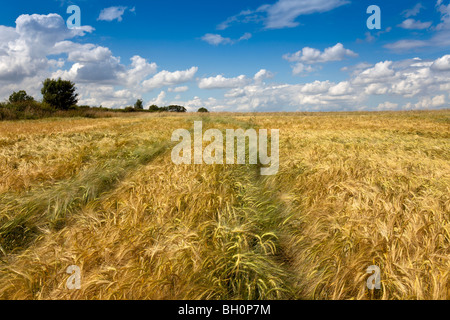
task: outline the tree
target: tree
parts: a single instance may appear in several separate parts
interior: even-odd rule
[[[172,112],[176,112],[183,113],[187,111],[185,107],[176,105],[171,105],[167,107],[162,108],[164,109],[164,111]]]
[[[199,108],[198,111],[200,113],[208,113],[209,111],[205,108],[201,107],[203,108]]]
[[[34,98],[28,95],[27,95],[26,91],[22,90],[21,91],[15,92],[12,93],[9,98],[9,102],[11,103],[26,102],[30,101],[34,101]]]
[[[68,110],[72,106],[76,105],[78,101],[78,94],[74,92],[76,91],[75,84],[70,81],[61,80],[61,77],[57,80],[51,79],[46,79],[43,83],[43,87],[41,91],[43,98],[43,102],[48,104],[60,110]]]
[[[156,105],[152,105],[149,107],[149,111],[152,112],[159,112],[160,110],[160,108]]]
[[[140,99],[138,99],[134,106],[135,110],[141,110],[145,109],[143,107],[143,101]]]

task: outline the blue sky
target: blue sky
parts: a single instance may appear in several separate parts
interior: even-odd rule
[[[154,103],[160,105],[183,104],[192,112],[203,106],[216,111],[328,111],[351,110],[392,110],[448,108],[450,104],[450,0],[395,1],[337,0],[257,0],[199,1],[154,0],[116,1],[59,0],[27,1],[18,0],[4,3],[0,12],[0,99],[6,99],[12,91],[24,89],[39,100],[41,83],[47,77],[61,77],[75,82],[81,99],[80,104],[99,105],[116,108],[132,105],[138,98],[142,98],[146,106]],[[81,27],[69,30],[65,24],[70,15],[66,12],[69,5],[77,5],[81,10]],[[377,5],[381,10],[381,29],[368,29],[366,21],[371,15],[366,12],[369,5]]]

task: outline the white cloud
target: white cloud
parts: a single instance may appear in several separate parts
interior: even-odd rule
[[[394,103],[386,101],[386,102],[378,104],[377,110],[381,111],[390,110],[388,111],[395,110],[399,107],[398,103]]]
[[[245,10],[243,11],[242,11],[238,14],[234,16],[230,17],[223,22],[218,25],[217,28],[219,30],[224,30],[228,28],[234,23],[248,23],[253,22],[255,23],[263,21],[264,19],[260,14],[252,10]]]
[[[447,5],[447,6],[439,4],[440,5],[437,5],[439,11],[441,15],[441,23],[435,28],[438,30],[446,30],[450,29],[450,4]]]
[[[87,44],[85,45],[79,45],[78,50],[70,50],[68,53],[68,61],[85,62],[83,63],[94,62],[98,62],[103,61],[110,58],[112,55],[111,51],[107,47],[96,46],[92,44]]]
[[[208,105],[208,109],[213,109],[216,105],[220,110],[241,111],[266,111],[273,110],[275,105],[278,110],[315,111],[370,110],[397,110],[401,108],[417,109],[432,108],[441,108],[449,105],[443,92],[446,93],[450,87],[450,70],[436,70],[432,68],[436,61],[447,61],[443,57],[433,61],[423,60],[419,58],[397,61],[382,61],[372,65],[365,63],[361,63],[354,67],[350,68],[351,74],[348,79],[340,82],[322,81],[317,81],[301,84],[276,84],[257,81],[258,77],[254,77],[253,81],[247,77],[248,83],[231,88],[223,95],[223,99],[207,99],[197,98],[182,103],[189,103],[193,106]],[[378,95],[377,100],[390,97],[401,100],[402,104],[387,99],[383,102],[370,106],[373,95]],[[230,79],[217,77],[225,81]]]
[[[337,43],[335,46],[327,48],[322,52],[320,50],[308,47],[305,47],[299,51],[293,54],[286,54],[282,57],[286,60],[290,62],[301,62],[309,64],[324,63],[334,61],[339,61],[343,60],[348,57],[357,57],[358,55],[351,50],[343,48],[345,47],[341,43]]]
[[[114,7],[109,7],[102,10],[98,18],[96,19],[99,21],[111,21],[115,20],[119,21],[119,22],[123,20],[123,16],[128,7],[124,6],[112,6]],[[131,12],[134,12],[134,7]]]
[[[89,26],[84,26],[77,29],[67,29],[66,25],[62,17],[56,14],[42,15],[32,14],[34,15],[22,15],[17,18],[15,28],[1,26],[0,31],[0,53],[0,80],[6,80],[9,82],[19,82],[29,77],[33,77],[45,72],[49,69],[58,65],[55,60],[48,59],[49,52],[58,42],[78,36],[82,36],[87,32],[92,32],[93,28]]]
[[[292,73],[295,75],[303,74],[305,73],[309,73],[315,71],[315,70],[312,66],[303,64],[304,63],[298,62],[292,66]]]
[[[238,41],[249,40],[252,36],[252,34],[247,32],[239,38]]]
[[[166,86],[170,86],[191,81],[194,77],[198,70],[198,67],[191,67],[191,68],[183,71],[179,71],[171,72],[164,70],[154,75],[151,79],[145,80],[142,84],[145,90],[150,91],[154,89],[159,88]]]
[[[264,79],[268,79],[273,78],[274,74],[271,72],[265,69],[262,69],[256,73],[254,77],[254,81],[258,83],[261,83]]]
[[[432,22],[423,22],[412,19],[407,19],[403,21],[399,26],[404,29],[415,30],[420,30],[429,28],[431,26]]]
[[[311,0],[307,1],[287,0],[278,0],[275,4],[259,8],[267,13],[267,18],[265,22],[265,27],[268,29],[274,29],[294,27],[298,26],[299,24],[296,20],[299,16],[330,11],[345,4],[349,3],[349,1],[341,0]]]
[[[131,67],[124,72],[119,73],[119,78],[121,82],[126,84],[131,87],[136,86],[139,84],[150,75],[155,74],[157,70],[157,64],[153,62],[151,63],[147,62],[147,60],[141,57],[136,55],[131,58]]]
[[[346,95],[350,94],[354,92],[354,90],[351,86],[351,84],[347,81],[343,81],[332,87],[329,90],[329,94],[333,96],[337,96]]]
[[[391,68],[393,63],[392,61],[385,61],[378,63],[373,67],[366,69],[361,72],[354,78],[353,82],[356,84],[366,84],[375,83],[379,82],[386,81],[395,75],[395,71]]]
[[[324,63],[336,61],[341,61],[348,57],[356,57],[359,55],[352,51],[353,50],[345,49],[341,43],[337,43],[336,45],[332,47],[326,48],[323,52],[315,48],[305,47],[295,53],[291,54],[284,54],[282,58],[290,62],[297,62],[292,66],[293,70],[293,74],[296,75],[304,73],[311,72],[315,70],[310,64]]]
[[[41,81],[47,77],[61,77],[76,82],[81,104],[100,105],[107,107],[123,107],[132,104],[150,90],[168,87],[151,100],[162,105],[174,101],[167,101],[166,92],[185,92],[189,87],[180,84],[194,80],[199,67],[178,71],[159,71],[155,63],[137,55],[132,57],[129,62],[124,63],[106,47],[84,42],[79,44],[75,38],[93,30],[90,26],[79,30],[68,30],[62,17],[55,15],[25,15],[18,18],[15,28],[0,26],[0,98],[5,98],[13,91],[26,89],[28,93],[40,98]],[[221,75],[198,79],[198,85],[206,96],[209,89],[227,89],[223,96],[199,97],[176,103],[193,109],[203,106],[211,110],[247,111],[292,110],[308,111],[335,110],[376,109],[383,100],[398,101],[398,105],[414,108],[439,108],[448,106],[450,86],[450,55],[445,55],[433,60],[410,59],[398,61],[381,61],[375,64],[362,63],[344,69],[349,73],[346,79],[287,84],[268,81],[274,74],[264,68],[253,74],[227,78]],[[340,44],[322,51],[310,48],[291,55],[285,55],[286,60],[291,61],[294,67],[303,68],[302,72],[316,70],[326,61],[338,61],[357,54]],[[377,105],[372,104],[372,95],[377,95]],[[381,108],[388,108],[390,104],[383,104]]]
[[[225,38],[220,35],[221,34],[216,34],[206,33],[201,39],[206,42],[212,45],[217,45],[215,46],[222,44],[227,44],[232,43],[232,40],[229,38]]]
[[[247,79],[245,75],[241,75],[237,77],[233,78],[226,78],[221,75],[217,75],[216,77],[203,78],[200,80],[198,85],[200,89],[218,89],[235,88],[243,86],[249,83],[250,79]]]
[[[266,29],[272,29],[291,28],[299,25],[297,18],[304,15],[327,12],[344,5],[350,3],[350,1],[344,0],[279,0],[273,4],[266,4],[261,6],[254,10],[247,10],[229,18],[218,26],[218,30],[224,30],[234,23],[263,22]]]
[[[446,103],[445,99],[445,95],[440,95],[432,98],[428,97],[426,97],[420,100],[415,106],[416,109],[425,109],[441,107],[445,105]]]
[[[385,48],[395,51],[407,51],[411,49],[415,49],[428,46],[430,44],[426,41],[420,40],[411,40],[403,39],[405,40],[400,40],[396,42],[389,44],[385,45]]]
[[[26,89],[28,94],[32,95],[37,99],[41,98],[40,89],[45,78],[60,78],[75,81],[81,104],[102,105],[108,107],[123,107],[132,103],[148,90],[156,87],[181,83],[192,79],[197,71],[197,67],[184,71],[162,72],[149,79],[149,77],[157,72],[157,64],[137,55],[131,57],[129,65],[122,64],[119,57],[114,56],[109,48],[89,43],[76,43],[74,38],[85,35],[86,32],[92,32],[93,28],[87,25],[77,29],[68,29],[62,17],[56,14],[42,15],[22,15],[16,19],[16,28],[0,26],[0,94],[2,98],[6,97],[13,91]],[[55,55],[60,57],[54,59],[48,58]],[[142,84],[148,80],[146,88]]]
[[[185,92],[189,90],[189,87],[187,86],[179,86],[181,87],[169,88],[168,91],[171,92],[180,93]]]
[[[330,89],[333,84],[329,81],[328,80],[324,81],[319,81],[317,80],[311,83],[307,83],[303,85],[300,91],[305,94],[316,94],[325,93]]]
[[[450,55],[446,55],[442,57],[435,60],[431,66],[431,67],[433,70],[444,71],[450,71]]]
[[[215,34],[207,33],[200,39],[212,45],[218,46],[219,45],[229,44],[233,44],[246,40],[250,39],[253,35],[250,33],[244,33],[239,39],[235,40],[232,39],[227,37],[223,37],[219,34]]]
[[[387,85],[382,83],[371,83],[364,89],[365,94],[370,95],[382,95],[387,94],[389,89]]]
[[[93,106],[96,105],[98,106],[101,105],[108,108],[123,107],[133,104],[140,97],[134,92],[128,89],[115,90],[117,89],[114,86],[110,85],[98,85],[94,86],[86,84],[87,85],[77,85],[77,90],[80,94],[80,98],[79,104],[84,104]]]
[[[164,106],[167,104],[165,98],[166,98],[166,94],[165,91],[161,91],[155,99],[150,100],[147,104],[148,106],[155,105],[159,106],[160,107]]]

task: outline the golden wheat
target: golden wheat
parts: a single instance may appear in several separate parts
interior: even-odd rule
[[[450,299],[450,111],[381,113],[267,114],[168,115],[164,114],[104,119],[56,119],[0,123],[0,298],[5,299]],[[204,129],[251,128],[280,129],[280,172],[275,176],[261,177],[256,165],[174,165],[170,159],[171,133],[178,128],[191,129],[195,120],[203,120]],[[366,268],[376,264],[381,270],[382,290],[368,291]],[[68,290],[66,268],[75,264],[82,269],[81,290]]]

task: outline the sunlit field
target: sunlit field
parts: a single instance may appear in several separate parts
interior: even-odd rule
[[[0,122],[0,299],[450,299],[450,110],[412,112],[359,113],[187,114],[148,114],[100,119],[77,118]],[[194,122],[202,120],[204,129],[280,129],[280,167],[277,175],[261,177],[258,165],[176,165],[171,161],[172,131],[181,128],[192,130]],[[71,264],[81,268],[81,290],[70,290],[65,286],[69,275],[66,271]],[[368,290],[366,269],[373,265],[380,267],[381,289]]]

